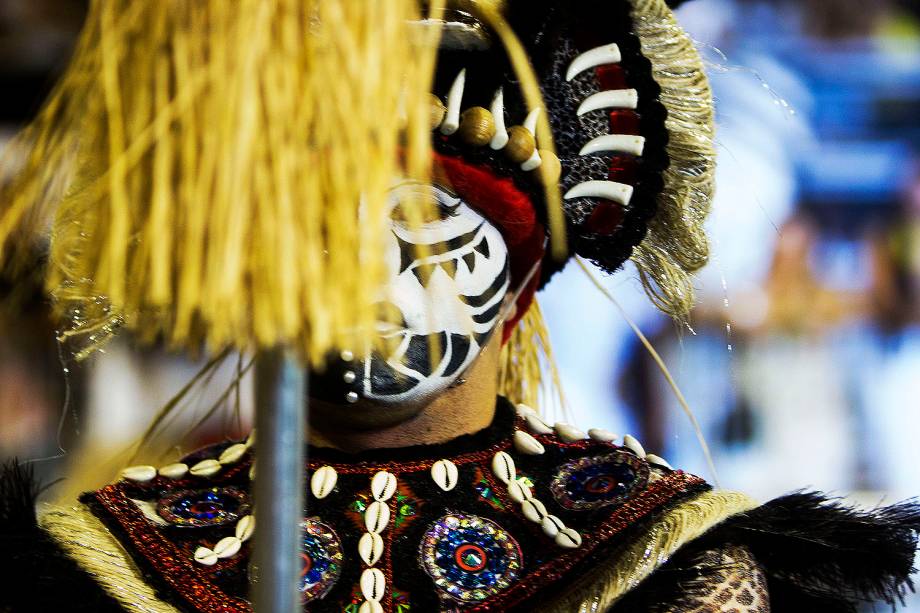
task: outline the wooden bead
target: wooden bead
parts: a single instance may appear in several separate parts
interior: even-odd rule
[[[560,161],[554,153],[548,150],[540,149],[539,154],[542,161],[541,166],[532,171],[541,182],[545,185],[554,185],[558,183],[562,170]]]
[[[430,121],[431,129],[435,129],[439,127],[443,120],[446,113],[446,108],[442,101],[438,97],[433,94],[429,94],[430,102]]]
[[[495,133],[496,129],[494,119],[490,111],[482,107],[470,107],[461,114],[461,123],[459,129],[459,133],[460,137],[466,144],[474,146],[485,146],[490,142]]]
[[[517,164],[521,164],[530,158],[536,148],[534,136],[524,126],[512,126],[508,131],[509,137],[509,141],[503,150],[510,161]]]

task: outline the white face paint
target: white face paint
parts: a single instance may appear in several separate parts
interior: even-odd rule
[[[323,387],[330,382],[335,383],[336,391],[322,389],[321,399],[356,408],[369,408],[385,412],[388,408],[402,413],[411,408],[421,408],[452,385],[477,357],[502,319],[504,300],[510,284],[508,249],[499,231],[477,212],[446,188],[436,185],[403,182],[391,190],[392,224],[387,239],[386,256],[389,278],[381,296],[386,312],[399,314],[398,321],[380,324],[381,335],[389,339],[395,350],[389,355],[374,354],[361,361],[346,361],[344,368],[334,367],[317,382]],[[400,210],[421,198],[433,199],[439,212],[435,219],[413,227],[403,220],[407,216]]]

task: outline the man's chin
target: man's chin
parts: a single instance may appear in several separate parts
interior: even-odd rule
[[[423,402],[405,402],[397,404],[383,403],[361,398],[357,403],[344,404],[332,403],[323,400],[310,398],[309,417],[311,425],[322,428],[332,428],[338,430],[377,430],[395,426],[410,420],[422,412],[427,405]]]

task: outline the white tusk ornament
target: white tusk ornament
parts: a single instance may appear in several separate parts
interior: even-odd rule
[[[591,111],[608,108],[635,109],[638,104],[638,94],[636,89],[621,89],[619,90],[609,90],[598,92],[584,99],[577,110],[577,115],[581,116]]]
[[[580,54],[572,61],[567,70],[566,75],[566,81],[570,81],[583,71],[602,65],[619,63],[621,60],[621,53],[617,44],[608,44],[591,49]]]

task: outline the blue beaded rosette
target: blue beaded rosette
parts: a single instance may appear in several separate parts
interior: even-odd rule
[[[159,500],[157,504],[157,511],[160,516],[172,525],[191,528],[219,526],[234,522],[242,516],[249,513],[249,501],[246,493],[232,487],[196,490],[183,490],[175,492]]]
[[[301,552],[302,568],[299,588],[304,602],[321,599],[330,591],[340,576],[344,557],[340,540],[332,528],[315,517],[304,519],[301,525],[303,532],[303,538]]]
[[[511,585],[519,574],[522,562],[521,550],[515,539],[503,528],[491,520],[473,515],[449,514],[442,517],[432,524],[423,537],[420,552],[422,566],[443,594],[461,602],[475,602],[484,600]]]
[[[619,451],[608,455],[579,458],[563,465],[557,472],[550,485],[550,489],[556,501],[564,508],[571,510],[591,510],[610,505],[621,504],[634,492],[643,489],[648,482],[649,470],[647,463],[630,453]]]

